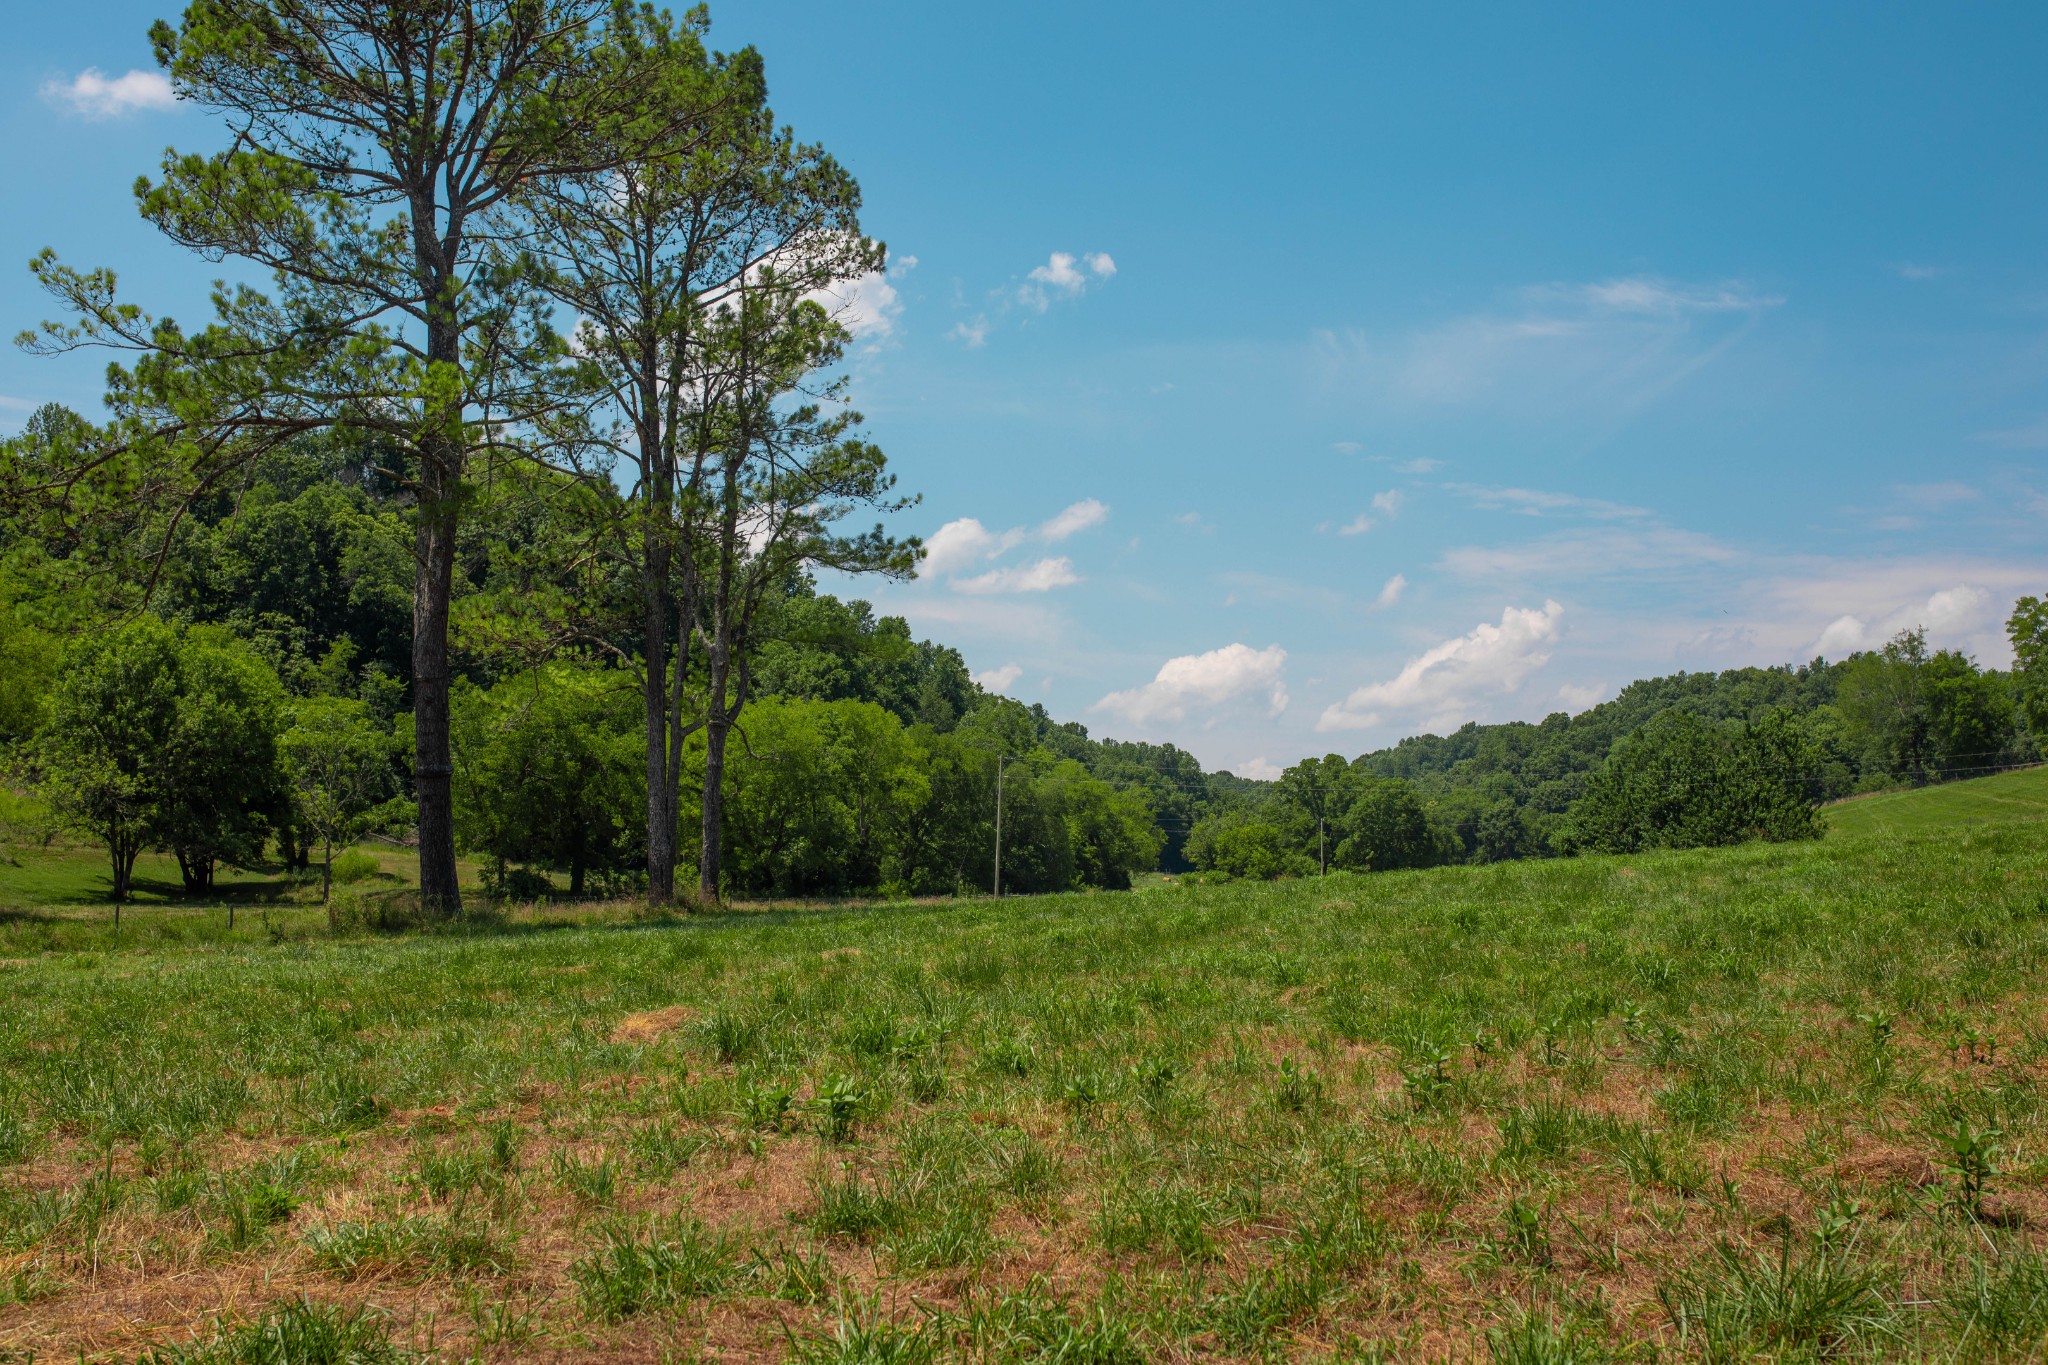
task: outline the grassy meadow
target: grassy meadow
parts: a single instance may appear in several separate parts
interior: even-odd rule
[[[116,939],[102,911],[5,890],[0,924],[0,1359],[209,1361],[586,1360],[966,1361],[2040,1359],[2048,1339],[2048,769],[1832,807],[1829,838],[1808,844],[986,902],[738,912],[655,922],[574,909],[451,933],[330,939],[314,906],[280,903],[226,925],[218,910],[134,909]]]

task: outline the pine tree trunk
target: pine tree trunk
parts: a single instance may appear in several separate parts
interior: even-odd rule
[[[715,905],[719,902],[722,867],[722,834],[723,772],[730,721],[722,714],[717,698],[706,726],[706,761],[702,803],[701,852],[699,863],[699,896],[706,905]]]
[[[644,679],[645,751],[647,781],[647,902],[658,908],[674,903],[679,775],[670,765],[670,727],[668,687],[670,614],[666,584],[669,555],[651,526],[645,532],[643,596],[645,639]]]
[[[420,896],[423,913],[449,919],[460,914],[452,809],[452,759],[449,706],[448,626],[455,554],[460,451],[453,441],[441,441],[422,463],[416,539],[417,571],[414,608],[413,669],[415,725],[415,776],[418,817]]]

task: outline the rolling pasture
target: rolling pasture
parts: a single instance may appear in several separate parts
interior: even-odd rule
[[[644,922],[596,910],[429,935],[328,939],[306,908],[240,916],[139,908],[116,938],[98,910],[21,908],[0,929],[0,1358],[214,1361],[725,1359],[844,1361],[2039,1359],[2048,1333],[2048,990],[2048,769],[1836,806],[1819,843],[985,902],[759,911]]]

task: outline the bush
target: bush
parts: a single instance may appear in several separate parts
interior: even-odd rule
[[[1754,726],[1713,727],[1688,712],[1669,711],[1653,719],[1616,746],[1555,838],[1560,852],[1630,853],[1649,849],[1724,846],[1756,839],[1780,841],[1817,837],[1821,831],[1814,796],[1820,785],[1818,756],[1797,718],[1779,709]]]
[[[1265,880],[1292,875],[1306,875],[1316,870],[1312,861],[1293,849],[1284,830],[1239,808],[1202,819],[1191,832],[1186,843],[1186,854],[1196,867],[1205,872],[1219,872],[1234,878]]]
[[[361,850],[348,850],[333,860],[332,875],[334,882],[341,884],[351,884],[377,877],[381,872],[381,864],[373,855]]]

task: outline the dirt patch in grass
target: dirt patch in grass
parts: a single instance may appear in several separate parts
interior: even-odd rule
[[[610,1036],[613,1043],[640,1043],[654,1041],[674,1031],[698,1017],[698,1010],[686,1005],[672,1005],[653,1010],[629,1015],[616,1026]]]

